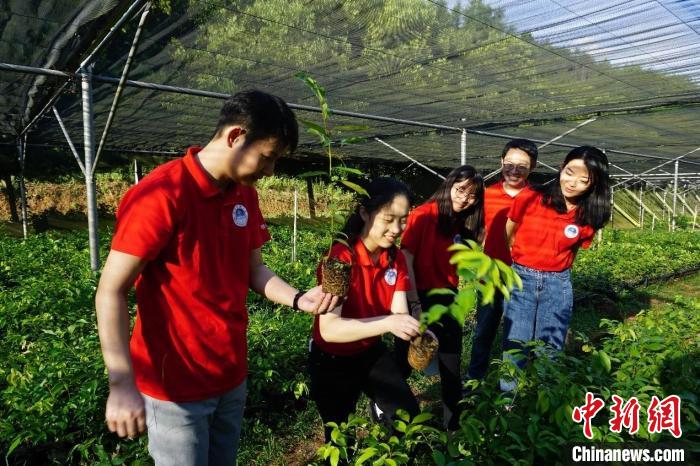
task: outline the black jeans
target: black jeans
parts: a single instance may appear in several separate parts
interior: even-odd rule
[[[461,410],[459,404],[461,400],[462,385],[460,374],[462,343],[462,326],[452,317],[444,314],[440,321],[428,327],[435,334],[439,341],[438,356],[438,362],[441,385],[441,392],[443,404],[443,421],[447,429],[454,430],[459,427],[459,417]],[[409,343],[395,337],[395,351],[397,362],[405,378],[411,374],[411,368],[407,361],[407,355]],[[418,290],[418,294],[423,312],[427,312],[433,304],[450,305],[455,298],[451,295],[441,295],[427,296],[427,291]]]
[[[309,357],[309,369],[311,381],[311,397],[315,402],[324,423],[333,422],[340,423],[346,421],[349,415],[355,411],[357,402],[362,391],[374,401],[391,421],[397,409],[406,410],[412,418],[419,413],[419,404],[396,364],[395,360],[383,343],[379,343],[362,353],[348,356],[341,356],[328,353],[313,345]],[[324,426],[326,442],[329,442],[332,429]]]

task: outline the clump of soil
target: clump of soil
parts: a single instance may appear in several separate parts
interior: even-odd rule
[[[324,292],[339,296],[345,296],[347,293],[350,279],[351,265],[347,263],[334,258],[324,258],[322,265],[322,288]]]
[[[431,334],[426,332],[413,339],[410,344],[408,354],[408,363],[415,369],[421,371],[428,367],[434,355],[438,348],[439,344],[437,340]]]

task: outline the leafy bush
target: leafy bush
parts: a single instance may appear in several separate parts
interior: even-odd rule
[[[590,249],[579,251],[573,270],[572,280],[576,290],[602,293],[614,296],[624,290],[658,278],[668,278],[673,275],[700,267],[700,235],[696,232],[656,232],[633,230],[605,230],[602,243]]]
[[[0,448],[12,463],[35,463],[132,464],[149,463],[144,437],[136,441],[119,441],[105,429],[103,408],[108,390],[98,342],[93,301],[97,281],[90,271],[86,231],[37,235],[25,241],[0,235],[0,383]],[[512,410],[506,407],[512,402],[495,390],[495,373],[469,397],[460,432],[450,435],[430,430],[430,421],[422,418],[408,439],[404,432],[372,427],[359,420],[349,427],[338,426],[341,433],[349,429],[347,440],[357,439],[347,455],[356,459],[374,449],[373,461],[379,460],[389,446],[393,456],[384,457],[399,462],[402,454],[432,460],[487,462],[512,457],[524,462],[531,458],[557,458],[550,448],[570,439],[582,440],[580,427],[570,422],[570,407],[582,403],[584,390],[593,391],[607,400],[613,392],[626,398],[636,393],[644,406],[649,396],[675,393],[683,397],[683,436],[697,439],[699,376],[697,359],[698,307],[698,299],[679,301],[660,312],[643,313],[627,323],[605,322],[611,336],[587,353],[563,355],[554,361],[540,357],[524,375]],[[278,434],[294,411],[305,406],[306,375],[305,362],[311,318],[250,295],[249,304],[250,391],[248,419],[242,440],[241,457],[254,458],[267,439],[266,432]],[[576,269],[577,288],[593,287],[597,279],[609,284],[630,282],[699,265],[700,234],[682,233],[607,232],[603,244],[581,254]],[[325,248],[317,233],[305,228],[298,232],[299,261],[291,263],[291,228],[271,225],[273,240],[262,250],[267,265],[300,289],[314,286],[316,265]],[[596,419],[597,435],[606,440],[615,440],[600,414]],[[109,236],[102,239],[102,258],[107,255]]]
[[[591,392],[605,401],[609,409],[613,393],[625,399],[636,396],[643,408],[640,413],[640,431],[635,435],[611,432],[608,424],[609,410],[604,408],[593,420],[593,442],[626,442],[643,440],[677,442],[669,433],[648,433],[645,411],[653,394],[662,399],[671,394],[680,395],[683,439],[687,446],[686,454],[691,455],[690,445],[700,440],[700,404],[697,397],[700,389],[700,364],[697,339],[700,329],[700,299],[679,299],[674,304],[655,311],[643,312],[630,322],[603,321],[611,334],[598,348],[586,344],[583,354],[559,354],[552,358],[543,347],[533,344],[533,352],[538,355],[523,372],[510,363],[493,362],[498,366],[483,382],[470,381],[471,392],[465,399],[466,407],[461,416],[459,430],[448,434],[432,430],[427,426],[414,426],[405,420],[395,422],[393,431],[369,426],[365,420],[355,418],[337,427],[332,442],[319,449],[319,460],[330,459],[332,464],[347,456],[352,464],[362,464],[369,460],[378,465],[407,464],[407,458],[415,458],[415,464],[457,465],[544,464],[561,464],[564,445],[586,442],[581,426],[572,421],[573,408],[584,404],[585,392]],[[498,380],[501,376],[518,380],[516,395],[499,391]],[[424,419],[415,419],[413,424],[421,424]]]

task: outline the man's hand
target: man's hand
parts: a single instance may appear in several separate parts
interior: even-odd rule
[[[320,285],[309,290],[298,299],[298,308],[303,311],[312,314],[323,314],[334,309],[339,305],[341,298],[337,296],[322,291],[322,287]]]
[[[126,437],[133,438],[146,430],[146,422],[144,401],[143,397],[133,382],[117,383],[110,386],[110,392],[107,400],[105,416],[108,428],[111,432],[115,432],[121,437]]]

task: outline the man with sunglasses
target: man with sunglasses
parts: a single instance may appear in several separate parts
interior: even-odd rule
[[[484,247],[485,253],[510,265],[512,261],[505,237],[505,227],[509,210],[514,200],[528,185],[528,176],[536,166],[538,153],[537,145],[526,139],[514,139],[505,144],[501,157],[502,176],[499,181],[485,189],[484,206],[484,216],[486,232]],[[480,306],[477,311],[477,322],[474,334],[467,379],[483,379],[487,373],[490,357],[491,348],[503,314],[503,295],[497,292],[493,304]]]

